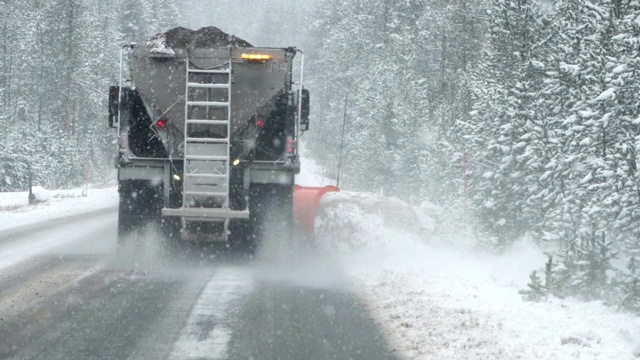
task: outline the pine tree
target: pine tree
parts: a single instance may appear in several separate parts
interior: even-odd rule
[[[483,209],[480,215],[480,223],[497,236],[499,247],[515,240],[539,220],[541,206],[531,202],[542,193],[537,179],[544,173],[547,136],[546,111],[538,99],[543,87],[547,56],[550,51],[547,45],[554,32],[548,14],[542,12],[539,2],[533,0],[514,2],[503,0],[494,0],[490,14],[491,30],[481,67],[477,71],[474,84],[478,100],[474,106],[469,128],[472,150],[475,155],[471,184],[476,196],[476,204]]]
[[[152,26],[150,26],[150,32],[147,36],[152,34],[164,32],[179,25],[181,23],[182,15],[177,1],[173,0],[152,0],[150,7],[151,8]]]
[[[637,265],[635,257],[631,257],[627,266],[628,272],[623,275],[619,285],[619,289],[621,296],[620,306],[626,310],[640,314],[640,270]]]
[[[109,4],[95,0],[55,0],[57,1],[6,2],[0,26],[7,30],[0,41],[0,122],[7,136],[0,139],[0,148],[3,152],[0,167],[0,191],[26,190],[30,176],[34,183],[49,187],[67,187],[77,185],[86,179],[85,163],[87,150],[90,146],[95,157],[93,162],[104,169],[113,155],[113,133],[105,130],[103,119],[106,106],[105,89],[114,82],[118,61],[118,48],[122,42],[118,27],[118,9]]]
[[[570,293],[586,300],[607,299],[609,294],[608,291],[611,287],[611,280],[608,272],[612,269],[611,260],[616,258],[617,254],[612,248],[612,243],[606,240],[606,236],[604,232],[593,230],[584,234],[579,245],[576,250],[576,266],[568,286]]]
[[[549,256],[546,264],[545,265],[545,279],[544,288],[547,296],[551,294],[556,295],[558,294],[557,281],[556,265],[553,261],[553,256]]]
[[[320,3],[315,13],[316,20],[312,36],[317,42],[318,51],[312,54],[311,73],[323,73],[318,81],[311,83],[316,98],[320,98],[324,105],[315,121],[321,123],[311,135],[311,150],[318,153],[329,143],[334,143],[340,130],[345,94],[350,94],[347,115],[349,122],[345,153],[357,162],[347,159],[348,176],[344,185],[355,189],[379,191],[413,201],[427,195],[437,202],[446,202],[458,197],[462,167],[451,168],[451,155],[461,151],[459,134],[450,126],[466,116],[470,105],[464,84],[467,80],[465,72],[471,70],[477,61],[471,55],[480,45],[482,30],[481,21],[475,17],[483,7],[475,7],[467,0],[425,2],[415,1],[382,3],[362,0],[353,2],[331,1]],[[333,156],[333,166],[338,155],[337,151]],[[457,15],[463,9],[464,16]]]
[[[523,297],[526,301],[531,301],[538,302],[543,300],[547,298],[548,294],[547,290],[541,280],[536,271],[533,271],[530,275],[530,282],[527,284],[528,288],[527,290],[522,290],[519,292]]]
[[[150,3],[146,0],[121,0],[120,5],[120,31],[123,36],[122,43],[132,43],[139,42],[144,40],[154,33],[156,24],[154,22]]]
[[[544,269],[544,283],[537,274],[537,271],[533,271],[530,275],[530,281],[528,284],[528,289],[519,291],[520,294],[523,295],[525,300],[538,302],[544,300],[546,301],[551,294],[558,297],[563,297],[562,290],[559,280],[560,275],[557,269],[557,265],[553,261],[553,256],[549,256]]]
[[[559,255],[561,260],[557,267],[557,274],[554,278],[554,296],[561,298],[574,295],[575,294],[570,293],[569,286],[572,282],[578,268],[577,259],[577,239],[573,239],[567,243],[561,255]]]

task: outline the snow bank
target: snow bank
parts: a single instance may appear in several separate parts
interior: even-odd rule
[[[301,170],[299,174],[295,176],[295,183],[302,186],[318,187],[319,186],[335,185],[336,183],[335,179],[331,179],[323,175],[324,171],[321,165],[317,164],[315,160],[308,158],[304,157],[304,142],[300,146],[300,151],[303,155],[303,158],[301,160]]]
[[[83,188],[49,191],[39,187],[34,187],[33,192],[38,201],[47,201],[34,206],[28,206],[28,192],[0,193],[0,231],[36,223],[48,220],[66,217],[98,210],[117,207],[118,197],[117,187],[112,186],[105,188],[95,188],[89,187],[88,192]]]
[[[322,249],[338,251],[379,247],[388,245],[396,241],[394,234],[398,231],[403,231],[407,237],[412,237],[416,240],[434,230],[434,221],[417,207],[411,206],[397,199],[389,198],[375,194],[342,191],[344,192],[326,194],[321,201],[316,219],[316,240]]]
[[[390,258],[383,264],[351,271],[374,317],[383,327],[400,352],[413,359],[631,359],[639,350],[640,321],[625,314],[617,313],[597,303],[579,303],[568,300],[553,299],[546,303],[523,303],[514,286],[506,286],[498,281],[507,271],[501,271],[488,259],[465,259],[455,254],[443,255],[428,248],[414,249],[412,255],[385,254]],[[388,266],[394,263],[399,269]]]
[[[46,202],[50,200],[52,196],[51,192],[47,190],[40,186],[36,186],[32,188],[32,193],[34,196],[37,202]]]
[[[433,220],[441,213],[437,207],[427,203],[421,209],[396,200],[375,195],[346,192],[327,196],[323,201],[317,227],[319,249],[337,254],[341,264],[367,304],[374,318],[381,324],[398,352],[411,359],[628,359],[640,356],[640,319],[613,310],[598,303],[582,303],[571,300],[550,299],[543,303],[523,302],[517,291],[527,286],[529,271],[540,267],[546,257],[534,243],[523,240],[501,256],[481,254],[453,248],[440,237],[447,236]],[[462,229],[466,224],[457,224]]]

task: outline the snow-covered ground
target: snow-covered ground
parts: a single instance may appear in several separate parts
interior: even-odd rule
[[[583,303],[568,299],[551,299],[542,303],[523,302],[517,291],[526,287],[530,271],[541,267],[545,260],[543,252],[530,242],[522,241],[501,256],[472,252],[472,234],[464,224],[441,213],[438,208],[426,202],[418,206],[411,206],[401,201],[372,194],[342,192],[327,195],[323,201],[317,224],[317,247],[338,261],[374,317],[387,334],[397,353],[411,359],[627,359],[640,358],[640,319],[596,303]],[[34,206],[26,206],[27,193],[0,193],[0,231],[15,227],[117,206],[117,188],[91,189],[85,198],[82,189],[49,192],[49,201]],[[298,184],[309,186],[329,185],[334,183],[321,176],[319,166],[305,158]]]
[[[38,199],[47,200],[36,205],[28,205],[28,192],[0,193],[0,231],[6,230],[49,220],[61,218],[104,209],[116,207],[118,203],[117,187],[112,186],[104,188],[89,188],[87,192],[85,188],[80,188],[68,190],[56,190],[50,191],[40,188],[34,191]]]
[[[525,288],[531,271],[541,268],[546,260],[543,251],[530,241],[522,240],[502,255],[481,254],[473,250],[473,233],[460,216],[453,217],[428,202],[415,206],[374,194],[344,192],[325,195],[316,222],[317,246],[320,250],[334,255],[347,273],[349,279],[366,302],[372,315],[385,331],[398,354],[410,359],[640,359],[640,318],[626,313],[618,312],[597,302],[585,303],[569,299],[551,299],[541,303],[524,302],[518,291]],[[312,160],[304,159],[300,183],[309,186],[329,185],[322,177],[320,169]]]
[[[568,299],[551,299],[543,303],[523,302],[517,290],[525,288],[530,271],[541,267],[545,260],[543,252],[530,242],[522,241],[501,256],[473,253],[468,246],[473,241],[451,242],[452,238],[470,237],[463,223],[457,228],[442,229],[443,214],[432,219],[424,213],[434,210],[432,206],[413,207],[399,201],[372,194],[342,192],[324,198],[317,225],[317,244],[322,250],[335,254],[367,304],[373,316],[385,330],[397,352],[410,359],[627,359],[640,358],[640,319],[631,315],[617,312],[599,303],[583,303]]]
[[[295,180],[296,184],[303,186],[320,186],[335,185],[336,183],[335,179],[330,179],[323,175],[324,170],[321,165],[316,163],[313,159],[308,158],[304,158],[304,154],[301,163],[301,169],[300,173],[296,176]],[[302,153],[304,150],[304,145],[301,148]]]

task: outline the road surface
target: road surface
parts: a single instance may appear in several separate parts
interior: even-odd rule
[[[0,232],[0,359],[335,359],[396,359],[376,325],[370,318],[364,305],[343,280],[338,267],[327,259],[277,254],[249,260],[237,255],[200,248],[182,248],[180,256],[171,255],[169,250],[161,246],[153,229],[148,229],[136,244],[115,255],[116,209],[111,209]]]

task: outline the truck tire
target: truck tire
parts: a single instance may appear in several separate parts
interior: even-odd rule
[[[149,224],[160,225],[161,215],[161,211],[163,203],[162,194],[162,186],[152,185],[151,182],[143,180],[128,180],[119,182],[119,201],[118,224],[118,245],[121,247],[133,239],[135,239],[137,234]]]
[[[163,236],[171,243],[179,243],[181,234],[180,235],[181,227],[181,219],[177,217],[166,217],[161,219],[161,223]]]

